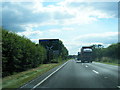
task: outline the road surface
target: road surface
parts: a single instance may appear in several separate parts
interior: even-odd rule
[[[118,66],[110,65],[99,63],[94,62],[92,63],[81,63],[74,60],[70,60],[63,65],[57,67],[53,69],[39,77],[26,84],[19,88],[29,88],[33,89],[38,88],[120,88],[120,86],[118,82]]]

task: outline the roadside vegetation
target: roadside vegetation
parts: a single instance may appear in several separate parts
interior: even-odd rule
[[[47,49],[43,46],[39,44],[36,44],[27,38],[26,37],[17,35],[17,34],[4,29],[3,28],[0,28],[1,29],[2,29],[2,77],[7,77],[5,76],[13,75],[17,73],[25,71],[31,69],[35,68],[43,64],[50,64],[52,62],[54,63],[56,59],[57,59],[57,62],[55,63],[58,63],[67,59],[68,53],[67,49],[66,48],[63,44],[62,41],[58,41],[60,42],[58,43],[61,48],[58,50],[60,51],[58,57],[59,58],[54,58],[50,59],[50,61],[47,61],[48,57],[47,59],[48,52],[47,54]]]
[[[44,64],[41,65],[36,68],[21,72],[20,72],[16,74],[5,77],[3,79],[2,87],[7,89],[8,88],[18,88],[28,82],[43,74],[51,69],[64,63],[65,62],[67,61],[65,60],[66,61],[62,61],[58,63]]]
[[[48,60],[48,52],[44,45],[38,44],[36,44],[27,38],[23,36],[20,36],[13,32],[8,31],[3,28],[0,28],[0,29],[2,32],[2,82],[2,88],[17,88],[37,77],[48,71],[53,68],[59,65],[60,65],[68,60],[68,51],[61,41],[58,42],[59,47],[59,53],[58,55],[51,58],[50,57],[48,62],[47,58]]]
[[[109,46],[106,48],[105,48],[101,45],[93,45],[93,56],[95,61],[104,63],[109,64],[116,65],[120,65],[120,54],[119,56],[120,52],[119,50],[120,46],[120,43],[115,43],[117,44],[113,44]]]

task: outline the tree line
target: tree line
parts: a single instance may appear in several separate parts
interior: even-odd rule
[[[116,44],[112,44],[106,48],[104,48],[104,46],[99,44],[97,45],[93,45],[93,56],[95,60],[100,61],[109,62],[113,62],[118,63],[119,58],[120,60],[120,54],[119,56],[120,52],[120,43],[114,43]]]
[[[38,67],[40,64],[47,63],[46,58],[47,60],[47,52],[46,48],[43,48],[45,47],[39,44],[36,44],[30,40],[23,36],[20,36],[15,33],[9,31],[2,28],[1,27],[2,31],[2,75],[3,77],[14,74],[15,73],[20,72],[33,68]],[[68,51],[61,41],[60,40],[61,45],[60,43],[61,49],[59,57],[61,57],[60,61],[61,60],[66,59],[68,55]]]
[[[43,40],[39,40],[39,44],[40,44],[46,49],[47,53],[47,57],[45,61],[43,62],[46,63],[50,63],[48,62],[56,63],[60,62],[62,60],[66,60],[68,57],[68,51],[66,47],[64,45],[61,40],[57,39],[41,39]]]

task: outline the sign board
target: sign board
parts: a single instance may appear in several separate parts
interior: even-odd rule
[[[59,39],[39,39],[39,44],[40,44],[48,50],[59,50],[59,46],[58,42],[59,44]]]
[[[39,44],[43,46],[47,51],[47,60],[45,61],[50,62],[52,62],[50,61],[58,57],[60,52],[59,49],[60,51],[60,44],[59,39],[39,39]]]
[[[53,53],[55,55],[59,55],[59,50],[54,50]]]

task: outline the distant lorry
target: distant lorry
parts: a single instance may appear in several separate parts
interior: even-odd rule
[[[87,62],[89,63],[90,61],[92,64],[93,59],[91,58],[93,57],[92,53],[93,55],[92,51],[92,47],[90,46],[85,46],[81,48],[81,52],[80,57],[82,63]]]

